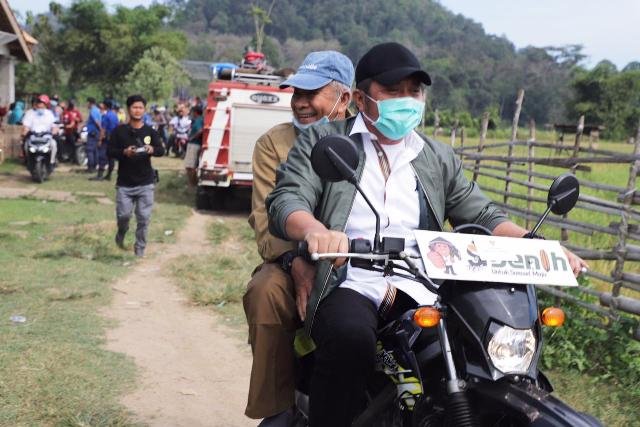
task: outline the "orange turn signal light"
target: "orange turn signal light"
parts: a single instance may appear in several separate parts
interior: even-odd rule
[[[430,328],[438,325],[441,318],[441,314],[437,308],[430,306],[425,306],[417,309],[414,314],[413,317],[414,322],[419,326],[423,328]]]
[[[562,326],[565,320],[565,315],[563,310],[559,308],[555,307],[548,307],[543,310],[541,317],[542,323],[547,326],[553,327],[557,327]]]

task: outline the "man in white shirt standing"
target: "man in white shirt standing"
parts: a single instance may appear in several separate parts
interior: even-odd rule
[[[30,133],[41,133],[45,132],[53,134],[58,130],[55,124],[56,119],[52,111],[48,108],[50,101],[49,97],[45,93],[37,97],[35,105],[35,110],[29,114],[25,114],[23,122],[22,138],[26,137]],[[50,162],[53,166],[56,160],[57,150],[57,144],[54,138],[51,135],[51,151]]]

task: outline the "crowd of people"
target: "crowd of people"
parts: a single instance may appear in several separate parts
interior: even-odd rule
[[[61,101],[58,95],[40,94],[32,98],[30,108],[26,108],[25,101],[19,99],[10,105],[7,114],[7,125],[23,125],[23,137],[32,132],[51,132],[55,153],[51,162],[76,161],[86,167],[85,172],[95,174],[90,180],[110,180],[114,168],[115,160],[107,154],[111,135],[118,125],[126,123],[127,115],[121,104],[109,96],[99,102],[93,97],[87,98],[87,110],[86,121],[73,100]],[[204,102],[197,96],[191,100],[176,102],[171,109],[164,105],[152,104],[149,108],[145,107],[142,122],[157,131],[160,137],[167,156],[171,154],[185,158],[185,165],[191,182],[193,182],[202,137]],[[76,159],[77,144],[85,144],[86,159]]]

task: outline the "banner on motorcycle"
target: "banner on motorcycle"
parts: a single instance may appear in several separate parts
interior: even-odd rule
[[[416,230],[415,234],[428,276],[433,279],[449,279],[471,281],[498,282],[560,286],[578,286],[567,258],[558,241],[535,239],[527,239]]]

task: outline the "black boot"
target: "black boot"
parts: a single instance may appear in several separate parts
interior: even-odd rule
[[[89,180],[94,181],[101,181],[104,179],[103,174],[104,176],[104,171],[103,169],[99,169],[97,175],[97,176],[89,178]]]

